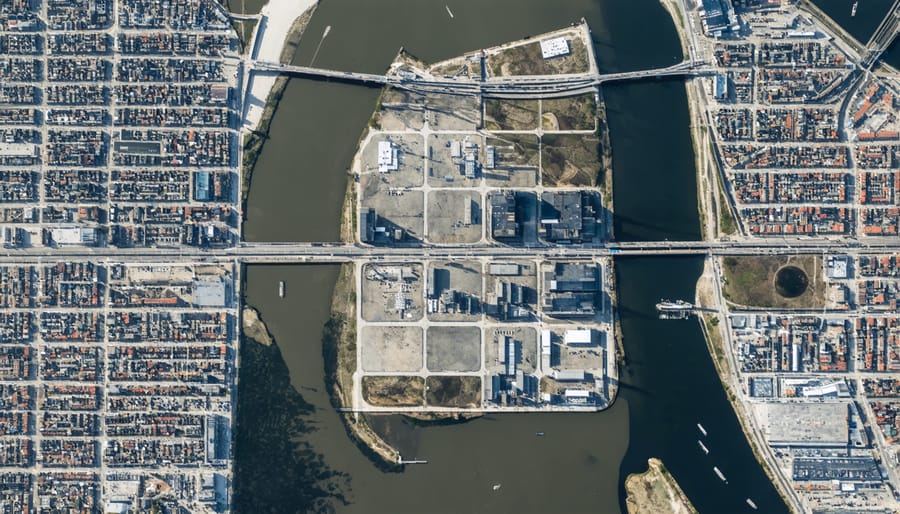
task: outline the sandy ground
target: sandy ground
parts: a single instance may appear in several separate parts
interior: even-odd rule
[[[251,47],[251,59],[269,62],[278,62],[280,58],[286,39],[294,22],[298,18],[306,11],[316,5],[318,0],[270,0],[261,10],[261,18],[251,43],[255,48]],[[245,100],[245,114],[243,118],[243,130],[253,131],[258,125],[266,104],[269,93],[274,85],[277,74],[265,74],[257,72],[253,76],[249,83]]]
[[[628,514],[654,513],[659,514],[696,514],[697,510],[692,505],[674,479],[665,469],[661,461],[652,457],[648,462],[648,471],[641,474],[633,474],[628,476],[625,485],[627,494],[626,505]]]

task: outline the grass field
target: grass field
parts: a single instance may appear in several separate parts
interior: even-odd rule
[[[795,309],[812,308],[821,308],[825,306],[827,287],[823,280],[822,263],[820,256],[801,255],[803,256],[760,256],[724,257],[723,262],[723,270],[725,279],[724,294],[727,300],[738,305],[750,307]],[[787,265],[796,266],[805,272],[809,280],[809,285],[804,293],[794,298],[787,298],[778,294],[775,285],[775,276],[778,270]]]

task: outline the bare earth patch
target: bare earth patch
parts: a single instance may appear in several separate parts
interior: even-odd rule
[[[626,500],[627,512],[631,514],[647,513],[662,514],[697,514],[696,510],[673,478],[666,469],[660,460],[652,458],[648,461],[649,469],[645,473],[628,475],[625,484],[627,496]]]
[[[560,134],[558,135],[543,135],[542,140],[542,181],[545,186],[561,186],[565,185],[578,186],[596,186],[600,170],[599,139],[593,135],[582,135]]]
[[[426,398],[428,405],[434,406],[464,408],[474,408],[479,406],[481,397],[481,377],[467,376],[429,376],[426,381]]]
[[[361,363],[363,371],[374,372],[413,372],[418,371],[422,368],[423,354],[422,350],[423,338],[421,327],[381,327],[367,326],[362,329],[359,343],[361,347]]]
[[[381,407],[403,407],[420,406],[424,404],[424,393],[425,381],[422,377],[410,376],[365,376],[362,380],[362,393],[365,401],[371,405]]]

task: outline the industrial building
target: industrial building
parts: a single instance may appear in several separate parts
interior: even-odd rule
[[[593,330],[589,329],[570,329],[566,331],[564,338],[564,344],[567,346],[594,346],[595,344]]]
[[[55,246],[81,245],[88,246],[96,245],[98,240],[97,229],[93,228],[87,228],[69,227],[67,228],[54,228],[49,231],[50,245]]]
[[[596,235],[599,209],[599,198],[594,192],[586,191],[560,191],[558,192],[545,192],[541,195],[540,210],[540,223],[542,236],[547,242],[560,243],[580,243],[592,241]]]
[[[600,268],[597,264],[563,263],[556,263],[552,271],[544,272],[544,293],[542,305],[544,313],[548,315],[561,318],[572,317],[593,317],[597,311],[597,297],[601,290]]]
[[[707,36],[711,36],[718,37],[729,27],[729,18],[727,10],[730,0],[702,0],[702,11],[701,18],[704,30]]]
[[[570,52],[570,48],[569,41],[564,37],[559,37],[540,41],[540,45],[543,59],[549,59],[568,55]]]
[[[379,172],[384,173],[399,170],[398,149],[389,141],[382,141],[378,143],[378,164]]]
[[[360,238],[363,243],[371,243],[375,242],[377,217],[375,208],[370,208],[365,211],[364,215],[360,217]]]
[[[515,191],[502,191],[494,192],[489,195],[489,203],[491,211],[491,237],[497,240],[505,240],[521,238],[522,233],[522,229],[517,212],[517,205]]]
[[[833,403],[768,403],[759,411],[761,424],[770,445],[774,447],[846,447],[848,443],[849,428],[848,421],[848,404],[843,401]]]

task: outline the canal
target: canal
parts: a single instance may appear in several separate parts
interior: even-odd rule
[[[278,343],[275,347],[243,346],[236,438],[235,510],[238,514],[261,512],[621,512],[624,508],[623,481],[628,474],[645,470],[647,457],[660,457],[701,512],[750,512],[743,499],[752,497],[763,513],[787,511],[753,457],[720,384],[696,321],[659,321],[652,307],[660,297],[691,298],[703,264],[700,258],[618,259],[616,269],[627,364],[620,369],[621,393],[612,408],[599,414],[537,414],[488,416],[462,424],[423,427],[397,416],[374,418],[371,423],[406,456],[428,459],[428,465],[410,466],[402,473],[384,473],[371,464],[348,438],[324,388],[322,338],[338,268],[331,266],[249,266],[245,291],[247,302],[259,309]],[[423,60],[432,61],[560,27],[585,16],[591,26],[600,69],[613,72],[669,65],[681,59],[674,25],[656,0],[547,2],[542,0],[452,1],[452,20],[441,3],[412,0],[322,0],[293,62],[308,64],[326,26],[332,28],[316,59],[319,66],[376,73],[383,71],[401,45]],[[346,170],[377,97],[377,90],[304,80],[290,81],[253,177],[244,229],[248,241],[337,240],[340,203],[346,186]],[[680,81],[664,81],[605,88],[613,150],[617,238],[624,240],[699,239],[696,191],[686,95]],[[699,450],[697,422],[707,427],[709,456]],[[287,298],[277,297],[278,280],[287,282]],[[726,485],[712,472],[717,465],[729,478]],[[504,484],[496,493],[490,485]]]

